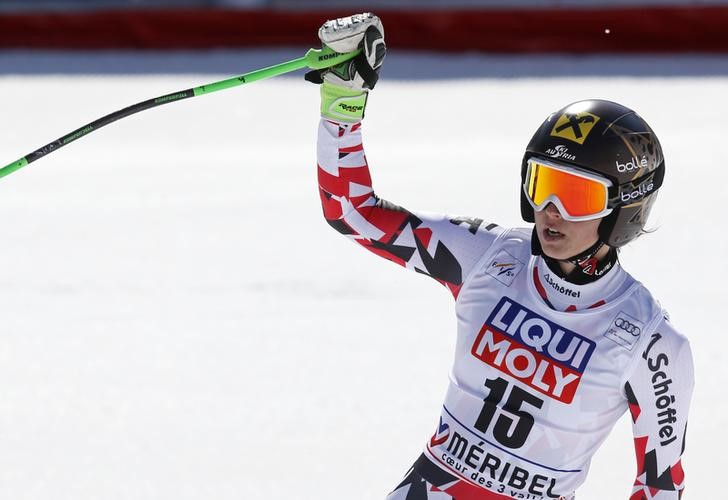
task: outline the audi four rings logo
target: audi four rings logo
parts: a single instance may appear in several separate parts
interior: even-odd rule
[[[615,326],[629,333],[634,336],[639,336],[642,330],[636,325],[620,317],[619,317],[614,322]]]

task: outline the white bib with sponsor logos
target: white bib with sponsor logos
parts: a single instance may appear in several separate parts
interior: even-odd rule
[[[523,230],[508,230],[500,236],[465,281],[456,301],[458,332],[455,360],[449,386],[436,431],[426,446],[426,454],[431,461],[458,477],[496,493],[517,498],[570,498],[586,476],[593,454],[628,407],[624,392],[625,376],[640,355],[649,336],[663,316],[660,308],[644,287],[621,269],[627,282],[623,293],[601,306],[577,311],[563,312],[549,308],[538,294],[532,277],[536,258],[530,255],[530,234]]]

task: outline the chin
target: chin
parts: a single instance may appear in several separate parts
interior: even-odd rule
[[[562,245],[557,243],[545,242],[539,237],[539,241],[544,255],[553,259],[560,260],[567,259],[578,252],[570,252],[570,250],[566,248]]]

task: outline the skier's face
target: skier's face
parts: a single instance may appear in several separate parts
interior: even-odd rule
[[[538,236],[542,249],[547,256],[558,260],[567,259],[584,251],[596,242],[598,238],[598,228],[602,219],[574,222],[563,219],[557,207],[550,202],[542,211],[535,211],[535,223]]]

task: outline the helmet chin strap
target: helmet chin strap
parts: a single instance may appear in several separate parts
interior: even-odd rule
[[[531,250],[533,255],[541,255],[551,271],[561,278],[571,283],[582,285],[590,283],[595,281],[608,272],[616,263],[618,259],[617,249],[610,247],[608,253],[601,259],[596,258],[596,255],[605,244],[600,238],[595,243],[585,250],[571,257],[564,259],[555,259],[546,255],[543,251],[534,225],[531,242]],[[574,269],[567,273],[562,270],[560,262],[568,262],[574,265]]]

